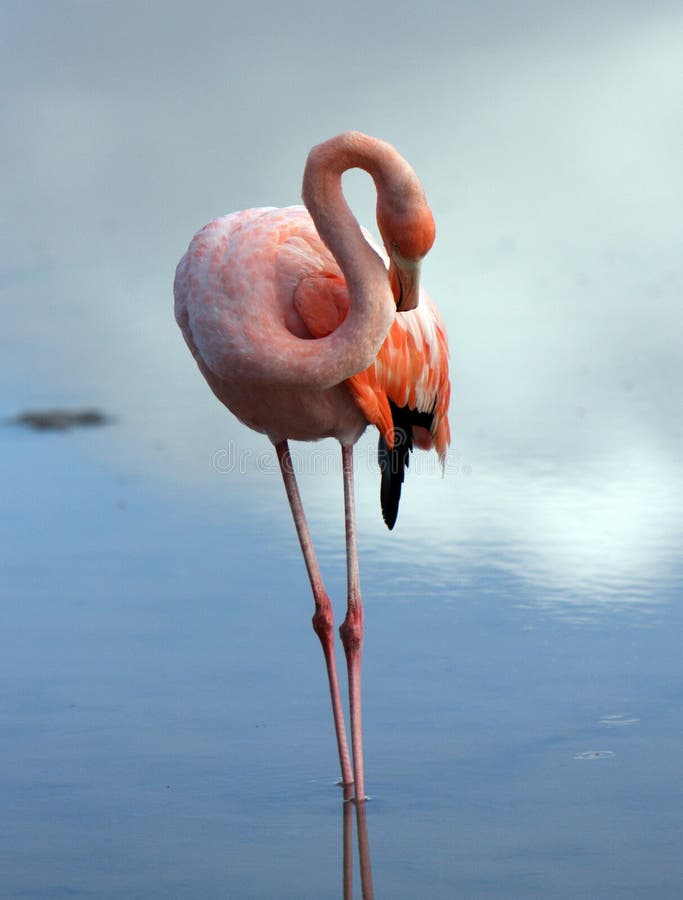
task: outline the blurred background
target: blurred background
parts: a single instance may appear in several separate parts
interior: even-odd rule
[[[0,441],[3,457],[2,582],[6,819],[2,826],[11,896],[338,896],[336,764],[321,661],[308,622],[311,604],[272,448],[219,407],[187,352],[171,313],[173,271],[194,232],[215,216],[249,206],[298,204],[304,160],[312,144],[352,127],[388,140],[412,163],[424,185],[437,225],[437,241],[423,267],[423,283],[444,313],[452,353],[452,445],[443,476],[434,458],[414,455],[395,532],[388,534],[379,516],[374,434],[363,438],[356,453],[360,549],[368,621],[366,676],[370,826],[380,896],[576,896],[578,872],[592,896],[678,896],[683,872],[670,838],[680,823],[680,671],[675,636],[681,623],[682,463],[683,13],[674,2],[508,3],[312,3],[38,2],[0,3],[3,240],[0,246]],[[339,448],[327,442],[295,449],[304,501],[341,621],[345,594]],[[109,424],[61,433],[35,433],[10,422],[24,410],[101,408]],[[372,231],[375,200],[370,179],[354,171],[343,182],[353,210]],[[622,753],[574,762],[574,756],[638,731],[626,769]],[[531,767],[517,784],[509,761],[536,759],[549,739],[560,771]],[[609,766],[615,792],[601,798],[584,778],[601,783]],[[316,857],[305,848],[312,830],[323,842]],[[594,809],[587,819],[574,805],[578,794]],[[591,855],[600,846],[612,867]]]

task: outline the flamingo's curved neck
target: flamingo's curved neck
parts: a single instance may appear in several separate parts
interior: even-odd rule
[[[387,280],[386,269],[363,236],[359,226],[343,195],[341,178],[344,172],[352,168],[361,168],[370,174],[376,186],[378,214],[382,208],[391,207],[392,195],[405,195],[407,187],[418,181],[412,169],[391,145],[357,132],[347,132],[314,147],[309,154],[303,178],[303,199],[321,237],[333,254],[344,274],[352,298],[357,303],[366,300],[368,290],[376,289],[375,279]]]

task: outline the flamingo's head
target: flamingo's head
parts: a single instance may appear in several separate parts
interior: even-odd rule
[[[402,191],[393,191],[387,196],[378,196],[377,221],[389,258],[389,277],[397,309],[401,312],[417,308],[419,300],[419,281],[421,261],[431,248],[435,238],[435,226],[433,217],[419,182],[406,185]]]

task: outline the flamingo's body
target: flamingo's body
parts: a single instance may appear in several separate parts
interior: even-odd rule
[[[322,389],[304,384],[279,384],[252,378],[253,352],[268,354],[271,362],[286,371],[289,347],[280,348],[278,337],[284,333],[304,339],[327,337],[345,320],[351,303],[342,270],[319,236],[306,207],[248,209],[213,220],[196,235],[176,272],[176,317],[196,361],[216,396],[247,426],[268,436],[274,444],[287,439],[310,441],[332,436],[347,445],[354,445],[369,423],[375,425],[388,448],[394,443],[394,433],[404,428],[390,408],[414,410],[413,439],[423,450],[435,447],[442,460],[450,439],[447,412],[450,393],[446,334],[439,312],[424,290],[420,292],[420,303],[415,309],[394,315],[390,329],[371,365],[341,382]],[[365,230],[364,238],[386,262],[385,254]],[[402,460],[393,465],[403,475]],[[431,416],[427,429],[423,421]]]
[[[390,145],[356,133],[346,133],[311,150],[304,180],[304,207],[250,209],[214,220],[196,235],[178,267],[175,285],[176,317],[199,368],[219,400],[250,428],[266,434],[275,443],[316,602],[314,625],[325,650],[344,782],[352,779],[332,646],[332,610],[320,577],[289,459],[287,439],[311,441],[330,436],[341,441],[344,459],[349,607],[341,632],[348,661],[356,791],[356,799],[363,800],[362,749],[360,733],[360,658],[362,619],[353,516],[352,447],[369,423],[378,426],[383,474],[382,507],[389,528],[394,525],[404,468],[413,442],[426,449],[434,447],[443,461],[449,440],[447,411],[450,394],[445,330],[435,306],[418,286],[418,264],[433,242],[434,228],[421,186],[412,170]],[[355,165],[368,170],[378,188],[378,222],[390,261],[358,226],[341,194],[341,172]]]
[[[301,383],[272,384],[251,378],[250,367],[254,351],[268,355],[275,369],[278,365],[279,335],[285,333],[307,339],[312,336],[295,305],[295,293],[304,273],[321,271],[328,253],[304,207],[251,209],[225,216],[210,223],[196,235],[176,274],[177,318],[190,349],[215,394],[245,425],[268,436],[275,444],[284,439],[308,441],[333,436],[343,443],[354,444],[367,426],[365,418],[342,381],[322,389]],[[287,371],[287,348],[279,365]]]

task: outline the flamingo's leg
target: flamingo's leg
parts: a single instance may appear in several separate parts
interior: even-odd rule
[[[342,453],[344,488],[348,602],[346,617],[340,628],[340,634],[346,656],[348,673],[351,734],[355,780],[355,800],[360,801],[365,800],[364,781],[361,703],[361,664],[363,637],[363,609],[361,597],[355,523],[355,513],[353,475],[353,445],[342,445]]]
[[[368,840],[365,801],[361,706],[361,664],[363,637],[363,610],[361,598],[355,522],[355,513],[353,475],[353,445],[342,445],[347,566],[348,604],[346,617],[339,630],[346,655],[348,674],[351,733],[355,782],[355,797],[362,893],[364,900],[373,900],[374,894]]]
[[[313,627],[322,645],[328,677],[333,714],[341,768],[342,785],[349,785],[354,781],[345,728],[334,649],[334,623],[332,606],[328,595],[324,588],[321,575],[304,512],[292,464],[287,441],[285,440],[275,445],[287,495],[314,597],[315,611],[312,621]]]

